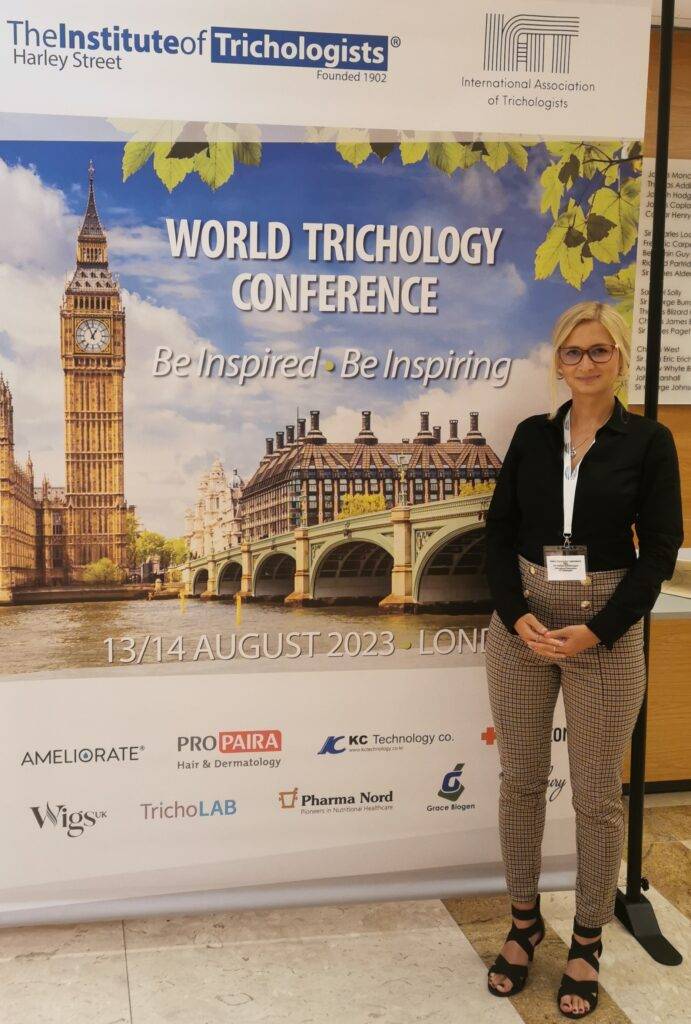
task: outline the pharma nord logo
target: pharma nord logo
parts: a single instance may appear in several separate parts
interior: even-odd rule
[[[485,17],[484,70],[489,71],[535,72],[539,73],[548,72],[566,74],[570,71],[572,40],[579,36],[579,20],[577,16],[535,14],[519,14],[508,17],[502,13],[487,13]]]

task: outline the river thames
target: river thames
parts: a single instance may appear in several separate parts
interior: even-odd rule
[[[0,612],[0,675],[63,674],[93,670],[97,674],[155,667],[155,671],[179,671],[189,667],[194,673],[205,666],[228,673],[248,670],[287,671],[353,667],[394,668],[403,658],[407,665],[429,666],[432,654],[456,657],[479,652],[488,615],[431,612],[412,615],[394,614],[364,606],[298,608],[259,602],[244,603],[239,624],[234,603],[187,600],[184,613],[178,599],[163,601],[119,601],[1,607]]]

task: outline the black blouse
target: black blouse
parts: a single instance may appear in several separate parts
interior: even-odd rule
[[[587,568],[593,571],[630,567],[603,608],[585,623],[608,648],[655,604],[663,581],[672,576],[683,533],[679,464],[673,436],[665,425],[631,412],[616,398],[611,418],[596,431],[596,439],[580,461],[573,511],[572,544],[587,545]],[[563,544],[563,421],[572,399],[560,405],[553,421],[545,413],[528,417],[517,426],[499,474],[486,519],[487,578],[497,613],[513,634],[515,621],[530,610],[523,594],[517,552],[534,563],[543,564],[543,545]],[[638,558],[633,539],[632,524],[639,540]]]

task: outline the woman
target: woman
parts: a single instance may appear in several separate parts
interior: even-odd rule
[[[486,639],[487,679],[501,766],[498,828],[514,920],[505,944],[487,976],[491,993],[508,997],[523,988],[534,949],[544,936],[538,889],[554,705],[561,685],[565,707],[577,845],[574,932],[557,1000],[562,1015],[576,1019],[596,1010],[602,926],[612,920],[624,835],[620,766],[644,697],[643,615],[653,606],[663,581],[672,575],[683,536],[678,459],[672,435],[664,425],[627,411],[614,392],[626,381],[629,363],[628,328],[619,314],[605,303],[582,302],[565,311],[554,326],[550,413],[527,417],[515,430],[493,494],[486,522],[487,574],[495,608]],[[564,380],[573,396],[556,409],[556,379]],[[639,541],[638,558],[632,538],[632,523]]]

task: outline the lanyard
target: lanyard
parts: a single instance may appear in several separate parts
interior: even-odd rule
[[[571,534],[575,494],[579,470],[585,454],[581,458],[575,468],[571,469],[571,459],[570,408],[564,419],[564,456],[563,491],[563,507],[564,515],[563,520],[564,542],[565,546],[571,546]],[[595,435],[585,450],[587,451],[595,441]]]

